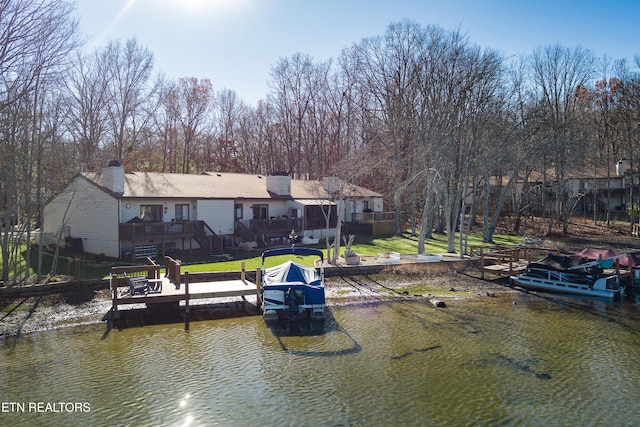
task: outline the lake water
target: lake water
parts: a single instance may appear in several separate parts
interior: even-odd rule
[[[426,302],[395,302],[331,308],[322,334],[293,336],[266,326],[260,316],[193,322],[189,333],[185,333],[182,324],[149,326],[107,331],[105,325],[84,326],[39,333],[4,340],[0,358],[2,376],[0,425],[29,426],[73,425],[96,426],[252,426],[361,426],[366,425],[491,426],[631,426],[640,424],[640,310],[636,301],[619,304],[540,294],[517,293],[448,303],[448,308],[436,308]]]

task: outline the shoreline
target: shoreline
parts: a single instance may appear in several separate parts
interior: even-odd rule
[[[334,267],[344,275],[326,275],[325,290],[328,307],[335,306],[365,304],[373,301],[414,300],[428,302],[433,299],[441,300],[445,303],[473,298],[489,297],[499,294],[520,292],[494,277],[484,280],[480,279],[480,272],[470,261],[463,264],[453,262],[453,255],[449,261],[430,263],[428,269],[424,268],[425,264],[391,264],[379,272],[358,271],[349,267]],[[87,286],[41,296],[16,296],[0,295],[0,340],[32,333],[83,325],[104,323],[111,307],[107,289]],[[542,247],[567,253],[576,253],[586,247],[607,248],[622,252],[635,252],[640,245],[640,240],[623,230],[605,229],[601,226],[573,224],[576,234],[542,238]],[[202,314],[192,316],[193,321],[208,320],[230,316],[225,309],[235,316],[246,315],[257,315],[257,313],[242,313],[237,310],[238,297],[228,299],[203,300],[200,307]],[[255,297],[248,297],[250,311],[255,305]],[[183,321],[178,318],[173,320],[177,323]]]
[[[494,280],[483,280],[468,273],[468,269],[460,271],[445,271],[433,273],[407,272],[393,272],[370,275],[354,275],[326,278],[325,287],[327,306],[358,305],[373,301],[414,300],[429,302],[432,298],[445,302],[481,297],[489,297],[499,293],[517,292],[515,290]],[[38,296],[5,297],[0,300],[2,311],[0,317],[0,339],[20,336],[28,334],[77,326],[105,323],[110,312],[111,304],[107,289],[88,288]],[[238,310],[237,303],[243,301],[237,297],[211,300],[204,300],[199,304],[192,305],[192,317],[194,321],[251,315],[258,315],[255,298],[248,297],[247,311]]]

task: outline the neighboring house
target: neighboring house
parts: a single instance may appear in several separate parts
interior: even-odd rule
[[[562,193],[566,200],[573,203],[573,213],[592,214],[595,206],[597,213],[612,212],[624,212],[629,201],[631,185],[637,186],[639,177],[633,175],[628,161],[623,159],[614,166],[599,166],[592,168],[587,168],[577,173],[570,173],[565,176],[562,185]],[[555,209],[553,202],[555,196],[556,184],[554,168],[549,168],[545,174],[534,170],[527,179],[527,190],[523,192],[524,180],[520,175],[512,186],[509,199],[511,203],[504,206],[502,212],[506,214],[514,212],[520,204],[521,198],[526,195],[528,199],[526,203],[536,213],[540,215],[543,204],[548,209]],[[506,185],[508,180],[507,176],[493,177],[491,179],[491,191],[494,196]],[[467,205],[471,203],[472,197],[467,196]]]
[[[583,196],[576,207],[576,212],[593,213],[595,205],[599,213],[608,212],[624,212],[629,201],[629,190],[633,177],[630,170],[628,161],[622,159],[614,167],[598,166],[592,170],[586,169],[583,174],[576,174],[568,178],[571,194],[578,194]]]
[[[197,175],[165,173],[137,172],[126,173],[118,162],[112,162],[100,173],[82,173],[75,176],[44,208],[43,233],[49,242],[70,241],[81,243],[83,252],[126,258],[178,250],[204,251],[209,254],[221,253],[225,247],[248,243],[252,246],[268,246],[285,244],[292,229],[299,238],[321,238],[327,235],[326,215],[330,212],[328,234],[334,236],[339,202],[338,191],[344,195],[347,228],[352,227],[360,233],[386,229],[378,224],[384,224],[393,216],[383,212],[383,198],[381,194],[331,178],[320,181],[296,180],[284,174],[270,176],[216,172]]]

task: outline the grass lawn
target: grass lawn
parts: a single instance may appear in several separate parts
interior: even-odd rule
[[[261,252],[254,251],[248,252],[233,249],[231,253],[235,260],[227,261],[211,262],[211,257],[198,256],[187,254],[174,255],[183,262],[182,272],[187,271],[191,273],[203,272],[236,271],[241,270],[243,261],[248,272],[261,266]],[[106,262],[98,262],[95,255],[72,253],[61,251],[58,263],[57,274],[70,276],[80,280],[92,279],[108,277],[112,263],[120,265],[133,264],[107,258]],[[387,251],[403,254],[417,254],[418,237],[406,233],[400,236],[373,238],[369,236],[357,236],[351,247],[356,253],[366,256],[375,256],[379,253]],[[433,239],[428,239],[425,243],[425,253],[443,253],[447,251],[447,235],[434,234]],[[494,237],[495,245],[507,246],[516,245],[522,241],[522,237],[516,236],[498,235]],[[268,257],[265,267],[277,265],[292,258],[286,256]],[[44,253],[43,258],[43,271],[45,275],[50,271],[52,258],[51,253]],[[471,246],[486,245],[479,234],[470,234],[468,244]],[[307,256],[298,258],[294,260],[303,265],[312,266],[316,258]],[[33,248],[31,252],[31,271],[35,274],[34,268],[37,264],[37,248]],[[326,257],[326,250],[323,239],[320,244],[313,246],[323,250]],[[456,235],[456,250],[459,248]],[[163,265],[163,259],[159,258],[159,262]],[[343,245],[341,252],[345,250]]]
[[[375,256],[379,253],[387,251],[403,254],[417,254],[418,237],[406,233],[401,236],[374,238],[367,236],[357,236],[351,248],[356,253],[366,256]],[[221,262],[189,265],[188,259],[182,259],[183,263],[182,271],[197,272],[220,271],[236,271],[241,270],[241,265],[244,261],[247,270],[254,270],[261,265],[261,253],[254,256],[247,254],[247,258]],[[425,241],[425,253],[447,253],[447,236],[434,234],[434,238]],[[523,238],[519,236],[498,235],[493,238],[496,246],[511,246],[519,244]],[[281,257],[268,257],[266,267],[277,265],[291,258],[285,256]],[[486,245],[479,234],[469,236],[469,246],[475,246]],[[296,262],[309,266],[313,265],[314,257],[297,257]],[[324,251],[326,258],[326,249],[323,242],[314,246]]]

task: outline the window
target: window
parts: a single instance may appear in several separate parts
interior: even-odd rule
[[[260,205],[257,204],[253,205],[253,219],[268,219],[268,205]]]
[[[162,222],[163,220],[162,212],[163,206],[161,205],[140,205],[140,220],[147,222]]]
[[[235,219],[238,220],[242,220],[243,218],[243,204],[239,203],[240,204],[235,204]]]
[[[368,200],[364,200],[363,202],[362,200],[362,212],[372,212],[372,211],[369,206],[369,202]]]
[[[189,205],[187,204],[176,204],[175,207],[175,220],[178,221],[189,221]]]

